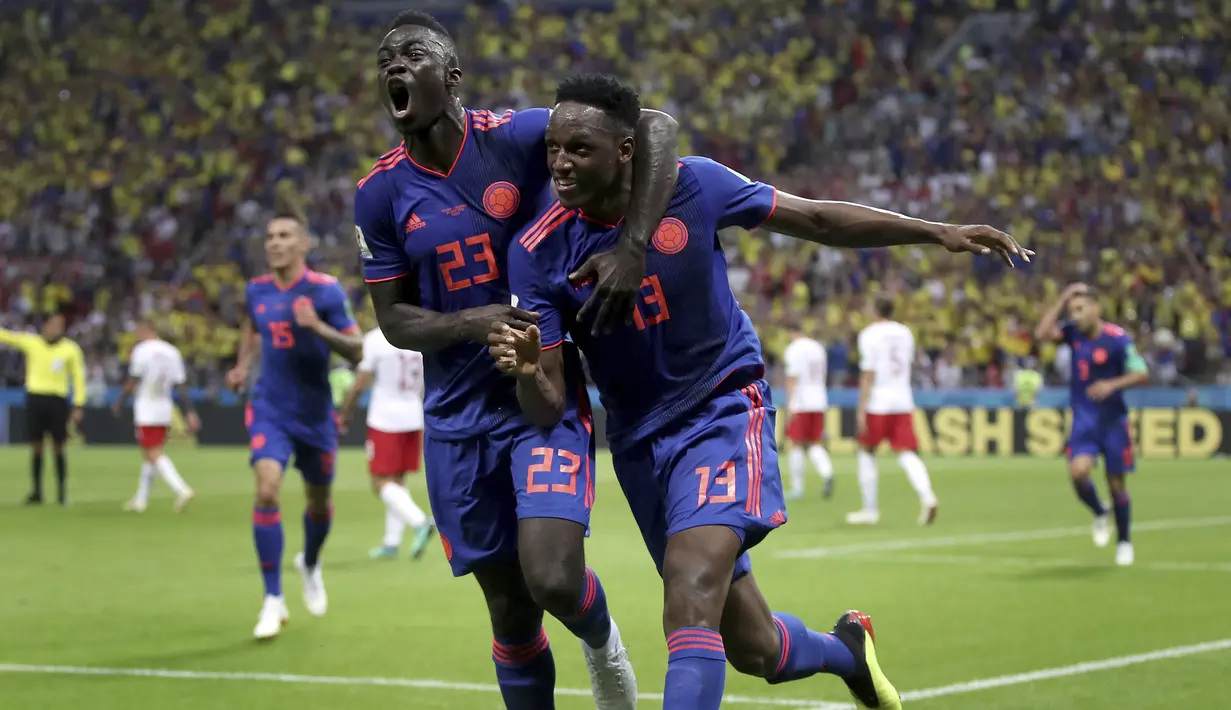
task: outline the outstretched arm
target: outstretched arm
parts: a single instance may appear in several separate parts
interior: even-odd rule
[[[633,158],[633,183],[629,209],[622,224],[619,242],[614,250],[592,256],[568,277],[575,283],[593,278],[596,282],[596,289],[577,314],[578,322],[592,322],[592,332],[599,333],[631,320],[644,276],[646,250],[674,195],[679,166],[678,143],[678,122],[668,114],[648,109],[643,111],[635,135],[637,149]]]
[[[775,232],[829,246],[848,248],[871,248],[918,244],[931,244],[943,246],[951,252],[969,252],[979,254],[998,253],[1010,267],[1015,266],[1011,257],[1016,256],[1028,262],[1033,252],[1022,247],[1010,236],[987,225],[954,225],[923,220],[876,208],[846,202],[811,200],[777,191],[773,211],[763,226]]]

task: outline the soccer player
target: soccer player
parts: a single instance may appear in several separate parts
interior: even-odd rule
[[[55,461],[59,505],[67,505],[67,463],[65,451],[70,418],[75,423],[80,423],[86,398],[85,363],[83,352],[77,343],[65,337],[66,319],[62,314],[52,314],[43,322],[39,334],[20,333],[0,328],[0,344],[21,350],[25,357],[25,377],[27,432],[32,448],[31,471],[32,489],[26,500],[26,505],[37,505],[43,502],[42,476],[45,441],[48,436],[52,439]]]
[[[1127,407],[1122,393],[1127,388],[1148,384],[1149,376],[1146,364],[1129,335],[1121,327],[1103,321],[1096,294],[1087,285],[1078,283],[1069,286],[1042,317],[1035,331],[1035,339],[1061,341],[1071,346],[1070,405],[1073,414],[1071,431],[1067,447],[1069,470],[1077,496],[1094,514],[1092,533],[1096,547],[1107,547],[1111,542],[1107,507],[1100,498],[1090,476],[1096,457],[1102,456],[1109,486],[1117,531],[1116,564],[1126,566],[1134,563],[1134,550],[1131,540],[1131,503],[1125,476],[1135,469]],[[1062,325],[1057,324],[1061,314],[1067,308],[1069,320]]]
[[[501,323],[493,324],[489,350],[502,370],[515,376],[521,408],[541,427],[560,421],[568,412],[567,335],[584,353],[608,414],[608,434],[617,476],[664,583],[664,626],[669,654],[663,706],[675,710],[712,710],[721,704],[728,659],[737,670],[779,683],[825,672],[841,676],[863,707],[900,708],[900,698],[877,664],[869,619],[858,611],[843,614],[831,635],[815,632],[793,615],[771,613],[752,576],[746,551],[786,521],[774,441],[774,415],[757,336],[731,291],[716,231],[729,226],[758,227],[834,246],[859,247],[914,243],[942,244],[955,251],[1019,253],[1015,241],[988,227],[962,227],[926,222],[851,204],[805,200],[748,179],[706,158],[684,158],[666,216],[654,236],[633,325],[595,335],[576,323],[576,315],[594,285],[569,278],[578,263],[614,245],[620,221],[628,214],[639,100],[634,91],[607,76],[583,75],[562,82],[547,130],[547,153],[559,199],[518,238],[509,255],[509,283],[522,306],[538,314],[537,325],[522,332]]]
[[[832,497],[834,470],[830,457],[822,444],[825,413],[828,407],[827,386],[827,354],[824,346],[795,326],[790,333],[791,341],[783,355],[786,374],[786,397],[789,413],[786,435],[790,444],[788,464],[792,487],[787,496],[788,500],[803,496],[806,456],[823,480],[822,496],[826,498]]]
[[[417,505],[405,485],[405,473],[419,471],[424,422],[423,401],[423,359],[421,353],[393,348],[377,327],[365,335],[363,343],[363,358],[357,366],[358,373],[341,406],[339,418],[344,427],[351,419],[360,395],[370,388],[372,393],[367,410],[366,454],[374,491],[386,506],[386,523],[383,544],[369,551],[372,558],[393,558],[397,556],[406,526],[415,531],[410,557],[419,560],[436,528]]]
[[[921,505],[919,525],[927,525],[934,522],[938,512],[938,502],[926,467],[917,454],[918,446],[913,424],[914,402],[911,383],[911,369],[915,354],[915,338],[908,327],[892,319],[893,301],[886,296],[879,296],[872,303],[873,322],[861,331],[857,340],[860,362],[860,386],[857,410],[857,470],[863,503],[862,509],[846,515],[847,524],[872,525],[879,523],[878,490],[878,470],[874,455],[880,444],[887,441],[898,456],[898,461],[919,497]]]
[[[194,497],[194,493],[179,474],[173,462],[163,451],[173,416],[174,396],[178,396],[188,429],[194,433],[200,429],[200,421],[185,387],[186,375],[182,354],[175,346],[159,337],[153,324],[146,319],[138,323],[134,332],[137,342],[130,355],[128,376],[113,406],[114,413],[118,416],[127,397],[136,391],[133,407],[134,420],[143,460],[135,496],[124,506],[127,511],[142,513],[147,509],[150,487],[156,474],[162,478],[175,494],[174,511],[180,513]]]
[[[424,454],[429,500],[454,575],[474,574],[485,595],[493,629],[493,659],[504,702],[512,710],[553,708],[555,665],[541,621],[546,610],[581,640],[598,709],[620,710],[636,706],[636,681],[598,578],[585,564],[584,543],[594,496],[592,425],[579,362],[573,361],[568,413],[554,429],[536,429],[520,412],[512,381],[501,376],[485,349],[493,322],[525,329],[536,316],[515,306],[508,288],[506,258],[513,236],[539,214],[552,197],[543,141],[550,110],[535,109],[497,114],[464,108],[458,97],[462,78],[454,45],[446,30],[429,16],[411,10],[396,17],[375,56],[382,102],[405,143],[388,152],[359,184],[355,199],[356,236],[380,329],[393,346],[423,353],[426,393]],[[595,277],[598,285],[582,316],[599,332],[630,317],[645,267],[646,246],[667,205],[677,173],[676,122],[662,113],[646,111],[636,128],[644,149],[631,173],[633,198],[618,246],[578,267],[579,274]]]
[[[246,410],[256,488],[253,521],[254,539],[266,595],[253,634],[258,639],[274,638],[289,617],[281,586],[281,560],[284,542],[279,499],[283,475],[292,457],[305,482],[307,505],[304,516],[304,550],[294,561],[302,577],[305,604],[310,614],[321,616],[327,611],[327,598],[318,557],[329,533],[332,517],[331,491],[337,442],[337,430],[329,380],[331,352],[339,354],[354,362],[361,360],[362,336],[355,322],[346,293],[333,277],[308,270],[306,262],[310,239],[305,223],[294,215],[280,215],[269,222],[264,249],[271,273],[248,281],[246,318],[237,364],[226,376],[232,389],[242,390],[258,352],[260,371]]]

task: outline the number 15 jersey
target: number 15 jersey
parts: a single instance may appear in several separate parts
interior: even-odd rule
[[[915,407],[911,385],[911,367],[915,354],[915,342],[913,334],[907,326],[894,321],[878,321],[861,330],[857,341],[861,372],[873,372],[873,382],[867,405],[867,413],[872,414],[895,414],[912,413]]]
[[[358,186],[354,203],[356,234],[367,283],[397,279],[414,272],[419,283],[416,306],[445,314],[495,304],[511,304],[505,255],[512,236],[526,225],[551,195],[544,139],[549,110],[536,109],[500,114],[466,109],[464,123],[465,139],[452,167],[444,174],[419,166],[408,154],[405,143],[384,155]],[[459,440],[486,434],[518,410],[512,379],[501,376],[483,343],[463,342],[424,356],[425,412],[430,435],[440,440]]]

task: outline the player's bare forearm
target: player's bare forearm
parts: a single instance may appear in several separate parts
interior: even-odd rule
[[[543,353],[538,366],[533,374],[519,375],[516,379],[516,392],[519,404],[528,420],[534,425],[545,428],[555,427],[563,418],[565,407],[562,361],[560,347]]]
[[[356,379],[344,397],[339,416],[344,421],[350,421],[357,404],[358,399],[362,393],[368,389],[371,385],[374,377],[366,371],[361,371],[356,375]]]
[[[175,386],[174,391],[176,400],[182,413],[186,416],[195,414],[195,406],[193,402],[187,384],[180,384]]]
[[[678,123],[673,117],[662,112],[647,109],[642,111],[635,135],[637,149],[633,158],[633,181],[629,212],[625,216],[619,244],[623,248],[643,253],[662,219],[674,194],[679,169]]]
[[[857,408],[857,416],[861,418],[866,415],[866,409],[869,398],[874,376],[873,371],[862,371],[860,375],[860,384]]]
[[[354,365],[363,358],[363,334],[355,328],[347,332],[341,332],[321,320],[313,329],[313,332],[327,343],[331,351],[345,358]]]
[[[1134,387],[1148,385],[1150,380],[1149,372],[1131,372],[1119,377],[1106,380],[1116,391],[1120,391]]]
[[[1039,341],[1054,341],[1060,338],[1061,334],[1057,326],[1061,314],[1068,300],[1066,293],[1050,306],[1045,312],[1036,326],[1034,333],[1035,339]]]
[[[260,345],[260,340],[259,336],[250,320],[244,322],[239,345],[236,368],[246,371],[249,370],[253,361],[259,353]]]
[[[424,353],[433,353],[463,342],[486,344],[491,322],[503,322],[518,330],[523,330],[538,320],[536,315],[509,305],[495,304],[446,314],[419,307],[417,280],[410,274],[402,278],[367,284],[380,328],[389,342],[396,348]]]
[[[764,225],[768,229],[797,238],[829,246],[847,248],[871,248],[918,244],[942,244],[942,233],[948,225],[914,218],[888,211],[847,202],[809,200],[779,191],[774,211]]]

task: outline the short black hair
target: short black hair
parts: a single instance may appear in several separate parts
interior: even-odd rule
[[[556,105],[568,101],[584,104],[600,109],[630,132],[634,132],[640,119],[641,105],[637,92],[611,75],[596,73],[581,73],[568,77],[559,83],[556,94]]]
[[[894,310],[894,301],[887,295],[881,295],[876,297],[874,304],[875,311],[881,318],[888,318],[892,317]]]
[[[1087,287],[1082,292],[1075,294],[1075,297],[1080,297],[1089,299],[1093,301],[1098,302],[1099,294],[1093,287]]]
[[[388,30],[390,32],[404,26],[415,26],[427,29],[441,36],[445,41],[447,53],[445,60],[450,68],[455,68],[459,65],[455,42],[448,30],[436,18],[429,14],[418,10],[405,10],[396,15],[390,24]]]

